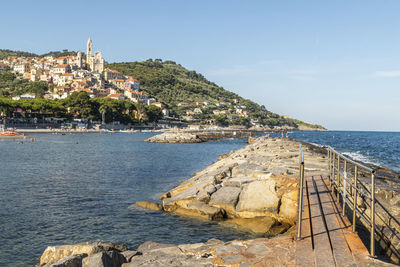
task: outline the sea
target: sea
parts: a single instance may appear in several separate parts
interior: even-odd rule
[[[111,134],[86,133],[63,134],[29,134],[37,140],[33,142],[26,140],[22,144],[12,140],[0,140],[0,266],[33,266],[39,263],[40,256],[47,246],[101,240],[127,245],[132,250],[145,241],[169,243],[189,243],[204,242],[213,237],[224,241],[256,237],[246,233],[240,232],[214,222],[187,218],[165,213],[146,210],[132,205],[137,201],[145,200],[158,202],[161,195],[198,171],[215,162],[220,154],[239,149],[247,145],[247,140],[226,140],[196,144],[168,144],[143,142],[153,133],[115,133]],[[327,131],[329,132],[291,132],[288,137],[317,144],[329,145],[353,158],[400,171],[400,133]]]

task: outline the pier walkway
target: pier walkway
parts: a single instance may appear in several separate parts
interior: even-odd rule
[[[305,168],[303,151],[300,146],[300,167],[297,229],[296,252],[296,266],[395,266],[375,259],[375,241],[377,233],[375,223],[375,205],[377,201],[375,197],[375,171],[342,155],[328,146],[328,166],[329,172],[328,176],[318,175],[307,175],[304,170]],[[370,232],[369,243],[363,243],[356,231],[356,227],[360,227],[360,220],[364,220],[364,228]],[[361,198],[368,207],[361,212],[358,206]],[[361,182],[360,176],[370,177],[370,184],[366,185]],[[353,217],[351,223],[346,216]]]
[[[315,177],[305,177],[304,204],[304,209],[301,220],[302,228],[302,232],[300,238],[296,243],[296,266],[368,266],[370,262],[368,258],[369,252],[359,238],[357,234],[352,232],[351,225],[346,218],[341,216],[341,209],[335,204],[335,199],[330,192],[328,179],[320,176]]]

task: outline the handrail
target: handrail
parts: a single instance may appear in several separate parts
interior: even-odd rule
[[[378,176],[375,169],[353,160],[345,156],[329,146],[326,146],[328,154],[328,166],[330,187],[332,191],[332,195],[336,194],[336,199],[338,206],[342,200],[342,216],[346,216],[346,207],[350,208],[352,212],[352,231],[355,232],[356,228],[357,217],[370,231],[370,256],[375,258],[375,241],[387,237],[382,227],[376,227],[375,218],[377,216],[380,226],[382,220],[384,226],[388,227],[394,237],[400,239],[400,221],[395,218],[389,211],[375,196],[375,188],[376,178],[382,178]],[[302,220],[302,215],[304,208],[304,196],[303,192],[304,188],[304,152],[300,143],[299,150],[299,166],[298,199],[297,240],[301,240]],[[400,258],[400,253],[396,248],[387,248]],[[365,207],[360,207],[357,198],[360,197],[366,205]],[[370,175],[370,183],[366,183],[364,179]],[[389,180],[391,178],[381,177]],[[378,207],[379,212],[375,211]]]
[[[297,223],[298,221],[297,241],[301,239],[302,214],[304,207],[304,202],[303,198],[304,198],[303,194],[304,182],[304,155],[301,143],[299,146],[300,153],[299,158],[299,179],[298,204],[298,218]]]
[[[357,165],[357,166],[362,168],[366,170],[371,172],[375,170],[371,168],[355,161],[340,153],[331,147],[330,146],[326,146],[330,151],[335,153],[336,154],[340,155],[340,157],[348,162],[354,164],[352,165]]]
[[[375,183],[376,173],[374,169],[357,162],[345,156],[329,146],[327,146],[328,154],[328,166],[330,183],[332,190],[332,195],[336,189],[337,201],[339,205],[340,195],[342,198],[343,210],[343,216],[345,215],[346,209],[346,203],[349,198],[347,194],[352,195],[352,199],[353,205],[352,210],[353,214],[352,227],[354,233],[356,229],[356,214],[365,221],[370,228],[370,256],[375,258],[375,212],[375,205],[376,201],[375,196]],[[357,199],[358,195],[368,199],[370,202],[370,213],[368,218],[361,212],[357,209]],[[370,190],[364,190],[361,188],[368,189],[365,185],[360,182],[358,175],[361,168],[371,176],[371,186]],[[353,179],[350,179],[351,171],[347,171],[353,167]]]

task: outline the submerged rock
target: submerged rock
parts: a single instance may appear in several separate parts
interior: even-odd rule
[[[147,209],[155,211],[162,211],[163,209],[162,205],[153,202],[147,201],[139,201],[135,203],[138,206]]]

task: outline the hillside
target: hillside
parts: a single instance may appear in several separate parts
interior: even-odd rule
[[[21,57],[36,57],[37,55],[33,53],[26,52],[20,51],[15,51],[7,49],[0,49],[0,59],[3,59],[14,56]]]
[[[0,49],[0,59],[3,59],[14,56],[19,57],[39,57],[52,56],[57,57],[64,56],[77,55],[75,54],[78,52],[65,50],[61,51],[51,51],[47,53],[43,54],[40,55],[28,52],[20,51],[15,51],[7,49]]]
[[[225,110],[232,110],[236,105],[244,106],[249,112],[249,117],[264,125],[273,126],[290,126],[296,128],[302,126],[318,129],[324,129],[322,126],[309,124],[301,121],[289,118],[285,118],[268,110],[264,107],[250,100],[242,98],[238,95],[223,88],[208,80],[202,75],[194,71],[188,70],[179,64],[172,61],[163,61],[159,59],[153,60],[150,59],[142,62],[133,62],[113,63],[106,66],[108,68],[117,70],[125,75],[133,76],[140,81],[141,88],[159,101],[165,104],[175,113],[179,115],[184,115],[187,108],[178,107],[178,102],[187,102],[191,103],[208,101],[211,103],[222,102],[226,103]],[[198,115],[199,119],[207,119],[212,117],[212,110],[217,107],[211,105],[204,110],[202,115]],[[220,121],[225,119],[219,116]],[[238,123],[244,124],[243,120]]]
[[[127,62],[106,64],[106,68],[115,69],[125,75],[135,77],[141,83],[141,89],[162,103],[166,104],[172,115],[177,115],[182,118],[190,118],[191,122],[207,123],[212,121],[219,125],[226,125],[230,124],[251,126],[251,122],[272,127],[286,127],[306,129],[325,129],[321,126],[312,124],[279,115],[268,110],[263,106],[229,91],[206,79],[203,75],[185,68],[176,62],[150,59],[142,62]],[[43,82],[31,82],[5,72],[0,79],[0,95],[7,97],[28,93],[33,93],[40,97],[51,88]],[[0,59],[15,56],[27,57],[62,56],[75,55],[76,51],[53,51],[40,55],[28,52],[0,49]],[[200,112],[193,114],[196,107],[202,108]],[[187,102],[189,106],[177,105],[181,102]],[[204,105],[195,102],[207,102],[210,104]]]

